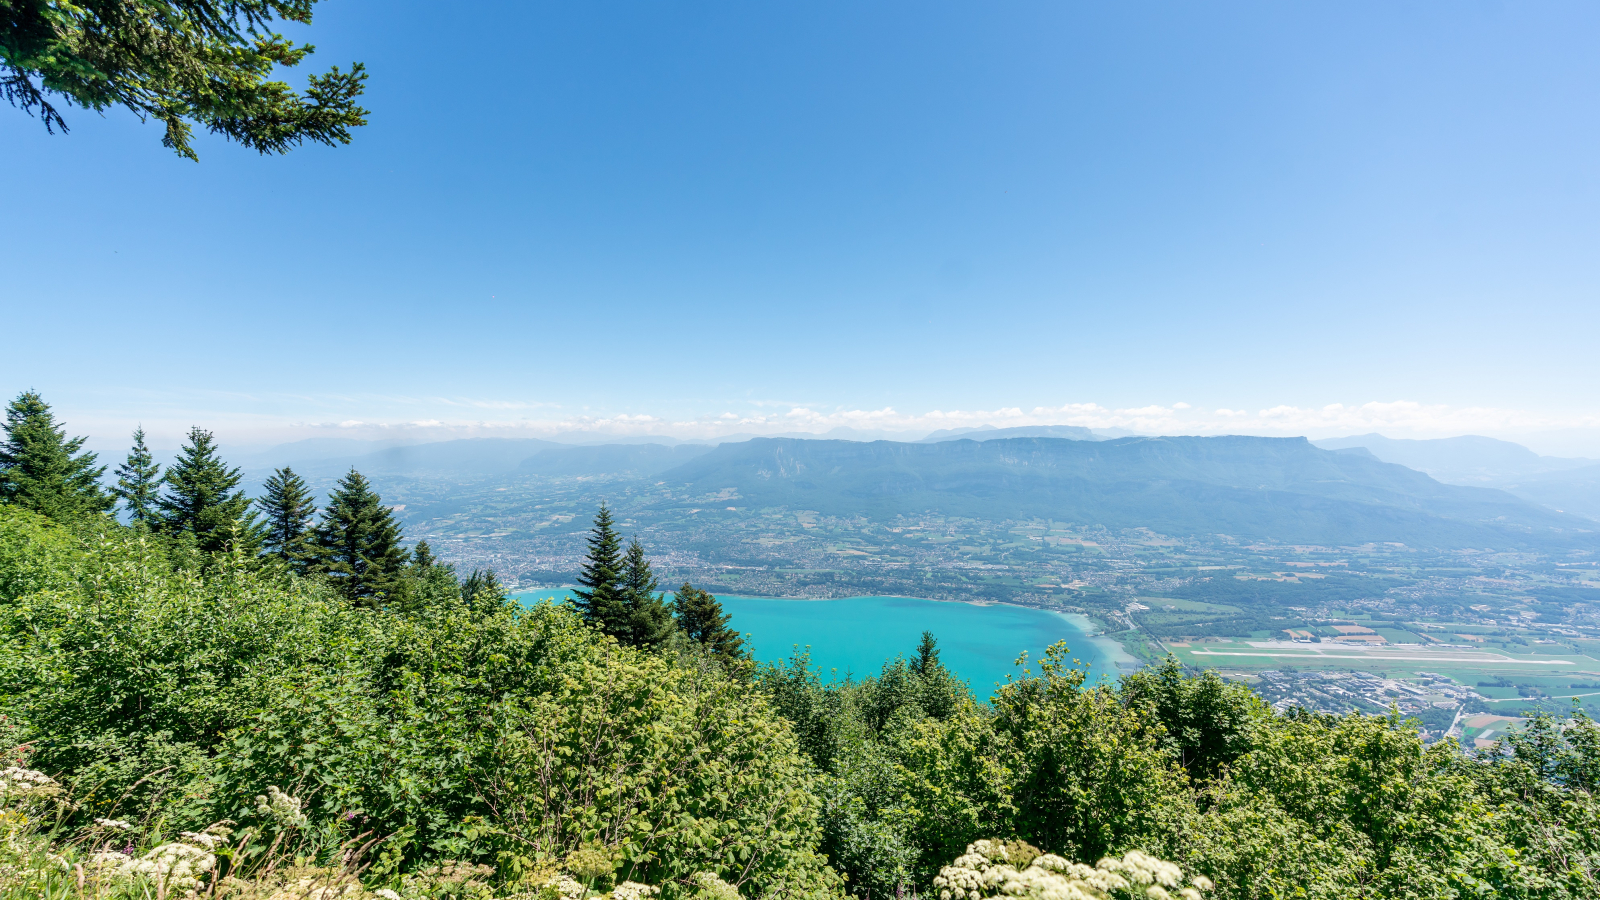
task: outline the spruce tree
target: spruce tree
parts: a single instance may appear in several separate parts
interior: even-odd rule
[[[498,608],[507,601],[507,593],[492,569],[474,569],[467,578],[461,581],[460,591],[463,602],[470,608],[482,611],[488,611]]]
[[[158,499],[158,530],[168,534],[192,536],[197,548],[205,552],[217,552],[234,548],[252,550],[260,544],[261,534],[249,499],[242,490],[236,490],[242,478],[239,468],[229,469],[219,456],[212,433],[194,426],[174,465],[169,466],[162,480],[166,490]]]
[[[404,602],[398,606],[402,611],[413,612],[424,609],[460,603],[463,599],[470,581],[473,590],[477,591],[484,577],[476,571],[467,579],[458,580],[454,566],[437,558],[426,541],[419,541],[411,552],[411,562],[406,569]],[[479,578],[477,582],[472,581],[473,577]]]
[[[934,675],[943,670],[939,660],[939,651],[937,647],[937,642],[931,631],[925,630],[922,634],[917,651],[916,657],[912,663],[912,667],[917,674],[926,677]]]
[[[118,483],[112,490],[113,495],[121,501],[132,525],[137,528],[151,529],[155,527],[158,519],[156,505],[160,489],[160,466],[154,462],[153,457],[145,441],[145,433],[140,425],[133,434],[133,445],[125,462],[117,468]]]
[[[747,655],[742,639],[737,631],[728,627],[731,615],[725,613],[714,596],[685,582],[676,593],[673,609],[678,628],[690,639],[720,658],[730,662],[744,659]]]
[[[670,611],[659,595],[659,583],[639,541],[634,538],[626,551],[620,581],[620,595],[627,612],[628,630],[626,636],[619,635],[619,639],[632,646],[643,648],[656,648],[668,639],[675,627]]]
[[[621,640],[627,637],[630,632],[627,609],[621,594],[622,559],[620,537],[616,534],[608,507],[602,502],[590,533],[586,562],[577,579],[580,588],[573,591],[573,605],[588,624]]]
[[[409,555],[402,545],[402,528],[361,473],[353,468],[339,482],[317,528],[315,537],[318,554],[317,570],[325,573],[351,603],[374,607],[405,602],[404,577]]]
[[[300,574],[307,573],[316,556],[311,523],[316,514],[314,497],[303,479],[288,467],[277,469],[264,483],[264,495],[256,501],[265,518],[263,548],[265,552],[280,559]]]
[[[116,502],[101,489],[98,480],[105,472],[105,466],[95,467],[96,454],[82,451],[84,437],[66,439],[64,427],[57,425],[50,408],[36,391],[25,391],[7,406],[4,428],[6,439],[0,446],[0,502],[11,504],[60,520],[110,511]]]
[[[436,565],[440,565],[438,559],[432,554],[430,545],[425,541],[419,541],[412,551],[412,567],[419,575],[424,574],[430,570]]]
[[[152,119],[165,125],[162,144],[187,159],[197,159],[191,135],[195,126],[264,154],[284,152],[307,141],[332,145],[349,143],[351,129],[365,124],[366,111],[356,104],[366,77],[362,64],[307,77],[304,94],[289,88],[277,67],[294,67],[315,49],[278,34],[283,22],[310,24],[315,0],[96,0],[68,3],[5,0],[0,6],[0,97],[41,119],[48,132],[68,130],[65,117],[52,101],[102,112],[111,107],[128,108],[140,122]]]

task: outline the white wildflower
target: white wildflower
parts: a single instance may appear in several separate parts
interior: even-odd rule
[[[290,827],[304,827],[308,825],[308,820],[304,814],[302,801],[284,792],[275,786],[269,786],[266,794],[257,796],[256,813]]]
[[[166,886],[168,890],[184,890],[197,887],[202,876],[216,865],[216,857],[205,848],[182,842],[173,842],[156,847],[138,859],[131,859],[123,865],[127,874],[147,876]]]
[[[209,851],[225,843],[227,835],[225,830],[221,833],[217,833],[211,828],[204,832],[181,832],[180,836],[189,843]]]
[[[659,894],[659,888],[630,881],[625,881],[616,886],[611,893],[613,900],[642,900]]]
[[[1023,842],[979,841],[969,846],[967,852],[943,869],[933,882],[941,900],[1103,900],[1116,895],[1141,897],[1150,900],[1173,900],[1174,893],[1168,890],[1181,884],[1182,873],[1178,866],[1134,850],[1120,858],[1106,858],[1094,867],[1068,861],[1054,854],[1042,854]],[[1191,883],[1175,893],[1186,900],[1200,900],[1200,890],[1211,889],[1211,881],[1197,876]]]
[[[697,900],[741,900],[741,895],[736,887],[726,882],[714,872],[703,871],[694,875],[692,879],[698,888],[696,895]]]
[[[582,900],[587,893],[586,887],[581,883],[563,873],[558,873],[545,882],[543,886],[553,888],[557,896],[566,900]]]
[[[96,826],[112,830],[126,831],[131,830],[133,826],[129,822],[106,818],[96,818],[94,821]]]
[[[324,878],[312,877],[293,881],[271,894],[267,900],[350,900],[360,897],[365,893],[360,884],[352,878],[336,878],[331,881]]]
[[[18,807],[61,796],[65,791],[55,780],[40,772],[13,766],[0,770],[0,807]]]
[[[383,900],[402,900],[401,896],[393,890],[386,888],[380,888],[373,892],[374,896]]]
[[[128,877],[143,876],[165,886],[166,890],[190,890],[198,887],[202,878],[216,866],[217,858],[212,851],[225,840],[227,829],[215,825],[203,832],[184,832],[179,835],[184,840],[162,844],[137,858],[113,851],[99,851],[90,856],[86,868],[113,876]]]

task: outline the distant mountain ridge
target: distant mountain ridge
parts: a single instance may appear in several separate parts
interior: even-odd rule
[[[1314,445],[1325,449],[1347,451],[1364,450],[1379,459],[1421,471],[1445,483],[1501,488],[1514,495],[1558,510],[1600,520],[1600,460],[1543,456],[1519,444],[1476,435],[1437,439],[1392,439],[1376,433],[1315,441]]]
[[[995,520],[1037,517],[1114,528],[1147,527],[1170,535],[1227,534],[1242,538],[1339,545],[1381,542],[1437,547],[1569,545],[1600,546],[1600,533],[1587,521],[1546,509],[1497,490],[1446,485],[1418,472],[1357,454],[1320,450],[1305,438],[1222,437],[1140,437],[1090,441],[1055,438],[1005,438],[918,443],[760,439],[722,446],[659,476],[709,494],[734,488],[739,506],[804,508],[826,514],[883,517],[924,512]]]
[[[1110,439],[1083,426],[1048,425],[1044,426],[1022,426],[1002,428],[985,427],[972,429],[948,429],[934,432],[921,439],[918,443],[933,443],[957,439],[964,439],[980,441],[1019,437],[1042,437],[1089,441],[1099,441]]]
[[[640,477],[649,477],[673,468],[714,449],[711,445],[685,444],[666,446],[655,444],[617,444],[586,447],[547,449],[525,459],[518,466],[522,473],[552,476],[578,476],[604,474],[630,474]]]

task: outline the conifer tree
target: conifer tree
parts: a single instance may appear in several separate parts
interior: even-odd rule
[[[659,583],[639,541],[635,539],[630,542],[624,558],[620,583],[620,595],[627,612],[628,633],[618,639],[632,646],[643,648],[656,648],[669,638],[675,626],[670,611],[659,595]]]
[[[363,475],[353,468],[339,483],[322,515],[315,537],[318,554],[317,569],[325,573],[351,603],[375,607],[389,603],[404,603],[404,577],[409,555],[402,545],[402,529]]]
[[[573,591],[575,607],[587,623],[607,634],[623,639],[629,635],[628,611],[621,593],[622,561],[620,537],[616,534],[608,507],[602,502],[590,533],[586,562],[577,579],[580,588]]]
[[[922,634],[917,651],[916,657],[912,663],[912,667],[917,674],[926,677],[932,676],[942,671],[943,668],[939,660],[939,651],[937,647],[937,642],[931,631],[925,630]]]
[[[432,554],[430,545],[425,541],[419,541],[412,551],[412,557],[411,566],[420,574],[425,573],[436,565],[440,565],[439,560]]]
[[[336,66],[323,75],[310,74],[303,94],[288,87],[276,67],[295,67],[314,50],[277,33],[281,22],[311,23],[314,0],[85,0],[73,3],[0,1],[0,97],[29,113],[37,113],[48,131],[68,131],[64,116],[51,101],[52,94],[71,104],[103,113],[114,106],[129,109],[141,122],[150,117],[165,125],[162,144],[190,160],[198,159],[191,140],[194,125],[263,153],[282,153],[309,140],[330,146],[350,142],[350,129],[363,125],[367,112],[356,104],[367,75],[359,62],[343,73]]]
[[[397,606],[401,611],[412,612],[427,608],[454,604],[462,601],[471,578],[458,580],[454,566],[441,560],[432,553],[431,548],[426,541],[419,541],[410,553],[411,560],[405,571],[404,601]],[[476,570],[473,574],[482,581],[482,577]],[[478,582],[471,586],[477,590]]]
[[[194,426],[174,465],[169,466],[162,480],[166,490],[158,499],[158,530],[170,534],[193,536],[197,548],[205,552],[217,552],[232,548],[253,549],[260,544],[261,534],[249,499],[242,490],[236,490],[242,478],[239,468],[229,469],[219,456],[212,433]]]
[[[461,581],[460,591],[463,602],[470,608],[481,610],[491,610],[506,602],[507,593],[492,569],[474,569],[467,578]]]
[[[60,520],[110,511],[115,501],[102,490],[98,482],[106,468],[95,466],[96,454],[82,451],[84,437],[66,439],[64,427],[57,425],[50,408],[36,391],[25,391],[7,406],[4,428],[6,439],[0,446],[0,502],[11,504]]]
[[[676,593],[673,609],[678,628],[690,639],[725,661],[743,660],[747,655],[742,639],[737,631],[728,627],[731,615],[725,613],[720,604],[713,595],[686,582]]]
[[[316,513],[314,498],[305,481],[288,466],[277,470],[264,482],[264,495],[256,501],[265,518],[263,548],[267,553],[277,557],[301,574],[307,572],[316,556],[311,523]]]
[[[113,495],[121,501],[132,525],[137,528],[154,529],[158,519],[156,505],[160,489],[160,466],[154,462],[153,457],[145,441],[145,433],[140,425],[133,434],[133,445],[124,463],[117,468],[118,483],[112,490]]]

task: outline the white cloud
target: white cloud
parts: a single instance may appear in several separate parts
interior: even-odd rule
[[[75,432],[93,434],[110,451],[119,451],[127,433],[141,421],[154,437],[175,445],[190,424],[200,423],[231,444],[269,444],[320,436],[410,440],[444,440],[471,436],[548,437],[576,431],[598,436],[669,435],[686,439],[714,439],[732,434],[823,433],[839,427],[916,439],[936,430],[991,426],[1068,425],[1151,434],[1249,434],[1320,437],[1378,432],[1394,437],[1438,437],[1477,433],[1514,440],[1521,435],[1560,435],[1566,452],[1600,455],[1600,414],[1547,412],[1485,406],[1454,406],[1401,399],[1333,403],[1317,406],[1285,403],[1249,410],[1224,407],[1204,409],[1186,403],[1131,405],[1113,408],[1088,400],[1026,408],[1018,406],[904,412],[892,405],[879,408],[830,407],[820,402],[744,401],[700,414],[671,416],[643,412],[563,415],[557,404],[389,396],[245,397],[218,394],[203,396],[144,395],[101,406],[61,411]],[[297,417],[275,412],[286,409],[301,410]],[[452,410],[466,414],[458,417],[439,413]]]

